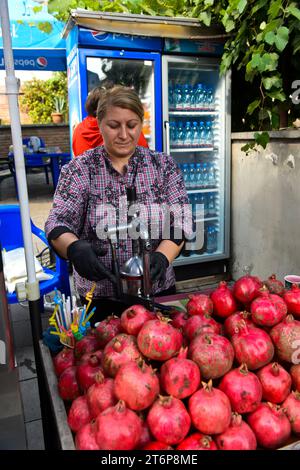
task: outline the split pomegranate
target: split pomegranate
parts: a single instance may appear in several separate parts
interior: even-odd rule
[[[255,370],[262,367],[271,361],[274,355],[274,347],[270,337],[264,330],[257,328],[248,328],[245,322],[241,321],[238,327],[238,331],[231,339],[234,348],[236,360],[241,364],[245,363],[249,370]]]
[[[263,326],[269,326],[271,327],[277,324],[286,316],[287,312],[287,307],[283,299],[279,296],[275,294],[270,294],[267,288],[262,288],[259,295],[251,304],[251,309],[252,319],[254,323]]]
[[[182,330],[183,330],[184,326],[185,326],[186,322],[190,317],[189,316],[186,312],[182,311],[177,311],[172,317],[171,325],[175,328]]]
[[[290,370],[290,374],[292,378],[292,382],[295,389],[300,392],[300,364],[295,365],[291,366]]]
[[[164,317],[160,317],[156,319],[146,322],[139,332],[137,339],[139,349],[142,353],[142,354],[148,358],[159,361],[164,361],[169,359],[178,353],[182,345],[183,340],[181,332],[177,329],[173,327],[168,323],[169,319]]]
[[[217,289],[216,289],[211,293],[210,297],[213,303],[213,310],[216,315],[222,318],[226,318],[238,310],[237,304],[232,292],[228,287],[226,281],[221,281]]]
[[[213,379],[221,377],[232,368],[234,356],[234,350],[229,340],[222,336],[212,333],[205,333],[194,338],[189,347],[189,358],[193,360],[199,367],[201,376],[206,379]]]
[[[235,283],[233,287],[233,293],[236,299],[245,305],[246,305],[253,301],[259,294],[259,290],[263,285],[261,281],[258,277],[249,275],[245,275],[238,279]]]
[[[300,392],[296,391],[295,392],[291,392],[284,402],[283,402],[282,406],[285,410],[291,424],[292,430],[295,434],[300,434]]]
[[[121,326],[125,332],[131,335],[137,336],[141,328],[146,321],[154,319],[154,314],[148,310],[143,306],[138,304],[132,306],[128,308],[122,313],[121,318]]]
[[[53,358],[53,362],[56,375],[59,377],[63,371],[69,367],[74,366],[75,364],[75,360],[73,352],[73,349],[71,349],[66,347],[61,351]]]
[[[217,435],[215,439],[220,450],[255,450],[257,446],[256,438],[254,433],[250,427],[247,423],[243,421],[242,416],[236,413],[232,413],[232,417],[230,425],[224,433]]]
[[[99,450],[98,444],[97,444],[95,436],[95,423],[88,423],[80,429],[77,433],[75,437],[75,446],[77,450]]]
[[[153,404],[148,413],[147,418],[147,423],[152,434],[159,442],[163,442],[170,445],[178,444],[180,442],[185,438],[189,431],[191,423],[191,419],[182,401],[174,397],[166,397],[160,396]]]
[[[262,398],[262,386],[259,380],[255,374],[249,371],[246,364],[242,364],[239,368],[233,369],[226,374],[222,379],[219,385],[219,389],[223,391],[229,398],[233,411],[242,414],[254,411],[258,406]]]
[[[209,384],[203,383],[203,388],[197,391],[190,397],[188,405],[190,416],[191,416],[193,425],[202,433],[210,435],[223,433],[229,426],[231,419],[231,407],[229,399],[223,391],[212,387],[212,382],[211,380],[207,383]]]
[[[79,388],[76,377],[76,366],[71,366],[64,370],[64,371],[60,376],[58,382],[58,389],[60,397],[64,400],[69,401],[76,399],[80,394]]]
[[[117,398],[124,401],[127,407],[136,411],[148,408],[155,400],[159,392],[159,381],[155,371],[142,360],[130,362],[121,366],[116,375],[114,383],[114,392]]]
[[[289,420],[283,410],[279,405],[274,405],[271,403],[261,403],[255,411],[248,415],[247,420],[255,435],[259,445],[265,448],[276,449],[285,443],[291,434],[291,426]]]
[[[287,315],[285,319],[281,322],[273,327],[270,333],[272,340],[275,345],[277,355],[280,360],[292,363],[296,363],[299,358],[299,353],[297,353],[300,343],[300,322],[294,319],[293,315]]]
[[[79,360],[84,354],[93,352],[101,348],[97,338],[95,334],[91,334],[84,337],[75,344],[74,352],[75,360]]]
[[[209,296],[204,294],[195,294],[190,296],[189,295],[189,300],[186,306],[187,312],[190,315],[205,315],[203,314],[211,315],[213,312],[213,303]]]
[[[217,446],[211,437],[211,436],[206,435],[199,433],[195,433],[185,438],[176,448],[176,450],[218,450]]]
[[[234,313],[227,318],[226,319],[224,323],[224,325],[225,333],[229,336],[233,336],[236,332],[237,327],[238,329],[238,325],[243,319],[248,327],[248,328],[255,327],[255,326],[251,319],[251,313],[246,311],[239,311],[235,313]]]
[[[68,419],[67,419],[69,426],[73,432],[77,432],[85,425],[90,422],[92,418],[89,409],[86,396],[80,396],[73,401],[68,414]]]
[[[183,399],[191,395],[199,388],[200,382],[200,373],[199,368],[196,363],[191,360],[187,359],[187,348],[181,349],[177,357],[170,359],[163,364],[160,370],[160,382],[163,389],[170,395],[179,399]]]
[[[104,371],[107,375],[114,378],[118,370],[121,366],[131,361],[135,361],[141,357],[140,351],[138,349],[136,339],[133,335],[119,334],[110,341],[105,347],[103,354],[103,367]]]
[[[300,289],[296,284],[292,284],[291,290],[287,290],[283,295],[283,298],[287,306],[289,314],[293,314],[295,317],[300,319]]]
[[[104,320],[99,323],[95,331],[99,344],[99,349],[105,347],[107,343],[117,335],[123,331],[121,324],[121,319],[115,315],[111,315]]]
[[[270,293],[280,295],[281,297],[285,291],[285,289],[283,283],[279,280],[277,279],[275,274],[272,274],[267,280],[262,283],[268,288],[268,289]]]
[[[184,326],[183,329],[184,336],[190,341],[191,341],[197,336],[203,333],[212,333],[221,334],[221,325],[217,322],[210,316],[205,314],[201,316],[196,315],[189,317]]]
[[[265,366],[256,373],[262,385],[263,397],[264,400],[269,401],[275,404],[282,403],[289,394],[291,389],[292,380],[290,375],[282,366],[275,362],[274,362]]]
[[[96,355],[92,355],[89,360],[89,362],[77,366],[76,375],[77,381],[81,391],[86,392],[92,384],[93,385],[96,381],[97,377],[100,372],[101,376],[103,371],[98,358]]]
[[[114,407],[111,407],[99,414],[96,420],[96,441],[100,450],[131,450],[135,449],[139,441],[142,428],[141,420],[134,411],[128,409],[123,401],[119,401]]]
[[[106,409],[115,405],[118,401],[114,393],[114,380],[110,378],[104,378],[103,374],[99,373],[96,378],[96,382],[89,388],[86,395],[88,404],[92,418],[96,418],[98,415],[100,413]]]

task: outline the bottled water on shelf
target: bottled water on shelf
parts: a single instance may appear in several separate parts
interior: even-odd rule
[[[207,163],[203,163],[202,166],[202,179],[201,177],[202,184],[202,188],[205,189],[208,187],[208,178]]]
[[[188,189],[194,189],[195,187],[195,175],[196,177],[195,165],[196,164],[192,163],[190,164],[189,165],[189,176],[188,185]]]
[[[196,110],[202,110],[203,106],[203,101],[204,96],[203,91],[203,85],[200,83],[198,83],[195,89],[193,103],[193,108]]]
[[[175,88],[174,97],[174,106],[176,110],[182,110],[183,106],[183,100],[182,87],[180,84],[176,84]]]
[[[197,188],[201,188],[202,186],[202,172],[201,163],[196,163],[195,176],[195,187]]]
[[[177,143],[177,126],[175,121],[171,121],[170,124],[170,144],[172,147],[176,147]]]
[[[217,228],[212,225],[208,225],[206,235],[206,252],[209,253],[213,253],[217,251]]]
[[[207,166],[208,170],[207,181],[207,187],[212,188],[214,188],[216,185],[215,172],[215,168],[214,163],[208,163]]]
[[[183,123],[184,122],[179,121],[177,125],[177,138],[176,145],[179,147],[183,147],[185,143],[186,134],[185,129]]]
[[[212,193],[208,193],[207,196],[207,204],[208,208],[207,213],[207,217],[214,217],[216,214],[216,195]]]
[[[188,187],[189,175],[189,170],[188,165],[189,164],[185,163],[183,164],[182,164],[181,168],[183,176],[183,179],[186,187]]]
[[[213,110],[214,108],[214,98],[213,89],[210,87],[208,87],[207,92],[206,101],[207,107],[209,110]]]
[[[203,121],[200,121],[199,126],[199,139],[200,147],[201,147],[205,146],[206,140],[206,131],[205,126]]]
[[[182,106],[184,110],[190,110],[191,108],[192,92],[192,88],[189,84],[185,84],[183,87],[182,100]]]
[[[193,133],[192,129],[191,124],[188,120],[185,125],[185,133],[186,133],[185,137],[185,141],[184,146],[191,147],[193,144]]]
[[[168,88],[169,108],[171,110],[173,110],[175,108],[174,97],[174,88],[172,83],[170,83]]]
[[[199,147],[200,143],[200,132],[197,120],[192,123],[192,146],[195,147]]]
[[[213,146],[214,140],[214,138],[212,128],[212,123],[211,121],[207,121],[206,126],[205,144],[205,145],[209,146]]]

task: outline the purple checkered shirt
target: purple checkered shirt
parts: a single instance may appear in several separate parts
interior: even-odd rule
[[[171,156],[142,147],[137,147],[135,152],[128,162],[127,169],[123,175],[115,170],[104,147],[102,146],[87,151],[62,168],[59,180],[54,197],[53,206],[45,225],[46,236],[55,228],[61,226],[67,227],[80,239],[86,240],[99,247],[107,249],[107,253],[98,259],[110,270],[112,261],[109,242],[98,238],[99,232],[98,228],[107,224],[107,220],[103,221],[99,209],[106,203],[118,209],[120,201],[126,199],[126,188],[135,185],[138,203],[146,207],[159,230],[157,239],[153,239],[151,230],[151,244],[154,251],[162,240],[162,227],[165,221],[163,211],[156,209],[163,204],[170,206],[177,204],[181,207],[189,204],[188,197],[181,172]],[[132,240],[128,238],[120,241],[118,249],[118,257],[120,266],[132,256]],[[113,286],[109,280],[97,281],[94,298],[112,295],[114,291]],[[82,277],[74,270],[74,280],[77,291],[80,295],[85,296],[92,286],[92,282]],[[167,270],[165,283],[161,286],[153,285],[154,294],[175,284],[174,268],[170,265]],[[172,224],[178,225],[176,217]]]

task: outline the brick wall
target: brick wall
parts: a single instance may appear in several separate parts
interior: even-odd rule
[[[58,124],[56,125],[49,124],[45,125],[22,125],[22,137],[37,136],[43,138],[46,146],[59,146],[63,152],[70,152],[70,147],[69,126],[65,124]],[[10,126],[0,126],[0,159],[6,158],[8,153],[9,147],[12,143],[11,134],[11,130]]]

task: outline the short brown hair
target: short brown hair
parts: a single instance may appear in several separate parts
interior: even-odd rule
[[[131,110],[143,121],[144,115],[144,109],[140,99],[136,91],[131,88],[119,85],[118,85],[104,91],[104,89],[99,100],[97,111],[97,118],[99,122],[104,118],[107,112],[108,107],[113,106]]]
[[[102,87],[94,87],[89,93],[86,100],[85,104],[85,108],[89,116],[97,117],[96,116],[97,108],[99,100],[102,95],[105,91],[106,90]]]

